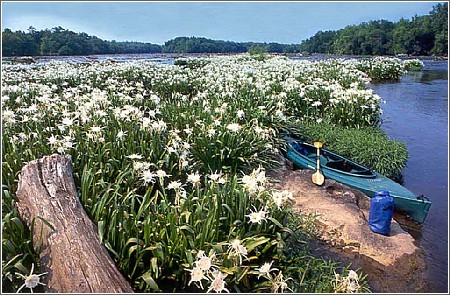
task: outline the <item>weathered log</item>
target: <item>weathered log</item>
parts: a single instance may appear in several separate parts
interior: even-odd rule
[[[70,156],[51,155],[28,163],[21,171],[17,193],[18,200],[17,207],[20,216],[30,227],[33,220],[35,221],[33,232],[33,243],[35,247],[43,246],[40,255],[42,271],[49,273],[42,277],[47,292],[82,293],[133,293],[132,289],[127,281],[117,269],[106,248],[100,243],[95,224],[90,220],[79,201],[72,173],[72,162]],[[44,223],[40,218],[46,220],[53,228]]]

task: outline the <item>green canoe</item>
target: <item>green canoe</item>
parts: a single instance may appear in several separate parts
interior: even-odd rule
[[[321,149],[320,158],[320,170],[326,178],[332,179],[361,191],[370,197],[374,197],[376,192],[383,190],[387,190],[394,199],[394,209],[395,211],[406,215],[412,219],[422,224],[428,214],[431,202],[422,196],[418,197],[410,191],[396,182],[386,177],[348,159],[325,149]],[[316,170],[316,165],[317,149],[312,145],[296,139],[287,136],[283,138],[287,141],[286,154],[286,158],[293,162],[296,166],[302,169],[307,169]]]

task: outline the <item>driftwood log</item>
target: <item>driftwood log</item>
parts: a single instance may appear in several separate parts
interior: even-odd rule
[[[30,162],[22,168],[19,178],[17,208],[21,217],[30,226],[34,218],[33,243],[35,247],[43,246],[40,255],[42,271],[49,273],[42,277],[47,292],[82,293],[133,293],[132,289],[127,281],[117,269],[107,250],[99,241],[96,227],[86,214],[78,198],[72,174],[72,162],[70,156],[51,155]],[[42,222],[41,218],[47,221],[53,228]]]

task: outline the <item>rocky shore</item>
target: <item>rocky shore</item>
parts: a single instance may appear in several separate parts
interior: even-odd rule
[[[409,233],[405,231],[395,219],[392,220],[390,236],[385,236],[372,232],[369,227],[368,222],[370,203],[370,198],[359,191],[327,178],[322,186],[313,185],[311,178],[313,171],[305,170],[293,170],[289,163],[282,168],[268,174],[274,180],[271,185],[273,188],[292,191],[295,201],[295,208],[307,214],[312,213],[317,215],[316,226],[318,233],[317,240],[312,245],[316,255],[340,261],[345,265],[351,264],[351,268],[361,270],[367,277],[372,292],[403,293],[428,292],[429,288],[424,278],[426,267],[423,251],[415,245],[415,240]]]

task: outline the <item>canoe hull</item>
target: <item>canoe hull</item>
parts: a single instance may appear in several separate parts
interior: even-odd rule
[[[358,164],[358,167],[367,169],[371,172],[363,175],[348,173],[335,169],[327,167],[321,163],[320,170],[326,178],[333,179],[348,186],[359,190],[370,197],[374,197],[376,192],[383,190],[387,190],[394,199],[394,205],[395,211],[406,215],[412,219],[420,223],[424,222],[431,206],[431,202],[418,198],[409,190],[392,180],[384,176]],[[305,144],[305,143],[291,139],[287,139],[287,146],[286,157],[301,169],[305,169],[316,170],[316,161],[312,155],[306,156],[300,153],[292,147],[292,143]],[[341,158],[351,162],[350,160],[335,154],[326,150],[321,150],[326,153],[330,153]]]

